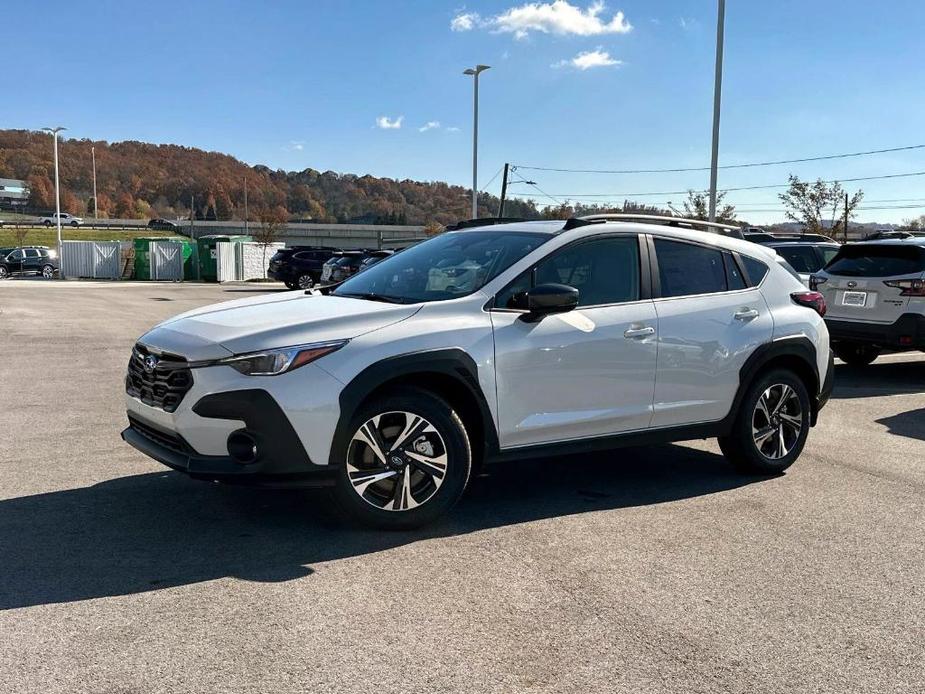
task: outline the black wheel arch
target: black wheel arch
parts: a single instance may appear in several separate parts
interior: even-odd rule
[[[351,380],[340,393],[339,400],[341,414],[334,435],[329,455],[329,464],[338,465],[337,451],[344,450],[351,434],[349,424],[353,415],[363,403],[391,389],[406,386],[427,390],[443,398],[457,411],[467,428],[470,438],[474,466],[498,450],[498,437],[493,417],[479,382],[477,365],[470,355],[458,348],[449,348],[416,352],[390,357],[367,367]]]

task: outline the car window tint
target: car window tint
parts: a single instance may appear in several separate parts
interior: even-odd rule
[[[825,268],[826,272],[836,275],[852,277],[885,277],[917,274],[925,271],[925,249],[913,245],[885,244],[849,244],[841,247],[837,255]]]
[[[740,256],[743,262],[744,268],[751,286],[756,286],[761,283],[769,270],[768,266],[762,262],[746,256]]]
[[[829,247],[821,246],[817,249],[822,257],[822,266],[828,264],[837,254],[840,248],[834,247]]]
[[[35,249],[27,249],[23,252],[25,253],[25,257],[30,258],[34,258],[39,257],[39,252]]]
[[[11,253],[9,257],[11,260],[16,261],[22,259],[23,254],[21,250],[16,250]]]
[[[723,253],[723,258],[725,265],[727,287],[730,291],[742,289],[746,288],[746,284],[740,270],[733,257],[730,253]]]
[[[518,293],[540,284],[554,283],[572,286],[579,290],[579,306],[590,306],[639,300],[640,294],[638,242],[636,236],[622,236],[597,239],[576,244],[556,252],[519,277],[499,294],[495,305],[503,307],[512,307],[512,298]]]
[[[817,255],[813,247],[809,246],[792,246],[788,247],[780,247],[775,250],[799,273],[810,273],[815,272],[820,269],[821,265]]]
[[[656,254],[659,270],[661,294],[664,298],[720,292],[727,290],[726,274],[721,251],[692,244],[672,241],[656,238],[655,243]]]

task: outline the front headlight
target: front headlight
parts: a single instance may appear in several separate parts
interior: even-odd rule
[[[339,341],[301,345],[238,355],[220,360],[216,364],[230,366],[244,375],[257,376],[273,376],[288,372],[314,361],[343,347],[349,341],[343,340]]]

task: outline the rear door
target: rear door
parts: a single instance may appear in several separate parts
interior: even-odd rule
[[[773,322],[768,307],[757,286],[747,286],[737,256],[713,247],[685,241],[655,237],[652,243],[655,258],[653,272],[655,307],[658,317],[658,353],[652,427],[676,426],[720,420],[728,413],[739,383],[739,372],[748,356],[760,345],[772,338]],[[766,275],[767,269],[762,263],[761,280]]]
[[[30,272],[39,272],[41,267],[39,249],[23,249],[24,256],[23,261],[23,272],[29,273]]]
[[[825,268],[826,281],[816,286],[825,296],[827,307],[826,318],[888,324],[894,323],[909,308],[910,300],[923,301],[903,295],[903,288],[886,284],[906,280],[921,280],[925,274],[925,247],[899,242],[890,243],[848,244],[842,247],[835,259]]]

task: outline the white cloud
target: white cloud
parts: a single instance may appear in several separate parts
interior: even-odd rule
[[[607,34],[622,34],[630,32],[633,27],[626,19],[622,11],[616,11],[608,21],[606,17],[602,16],[605,6],[601,0],[597,0],[585,8],[573,5],[566,0],[554,0],[550,2],[530,2],[514,7],[485,20],[475,13],[463,13],[456,16],[451,23],[451,28],[455,31],[469,31],[477,26],[501,33],[512,33],[516,39],[523,39],[533,32],[560,35],[591,36]]]
[[[612,58],[608,52],[599,47],[593,51],[586,51],[578,53],[574,58],[567,60],[562,60],[551,65],[554,68],[570,67],[584,71],[592,68],[601,67],[617,66],[622,65],[622,61]]]
[[[376,119],[376,127],[383,129],[400,129],[404,117],[402,116],[392,119],[387,116],[381,116]]]
[[[305,142],[301,141],[291,140],[290,143],[291,149],[295,150],[300,151],[304,150],[304,146]]]
[[[451,126],[446,128],[447,133],[448,132],[459,132],[460,128],[455,126]]]
[[[695,29],[699,26],[699,22],[695,18],[691,18],[679,17],[679,24],[682,29],[686,31]]]
[[[463,32],[471,30],[482,21],[478,13],[467,13],[463,12],[454,17],[451,23],[451,30],[457,32]]]
[[[419,132],[425,132],[429,130],[436,129],[440,129],[441,125],[439,121],[429,121],[422,126],[418,128]]]

